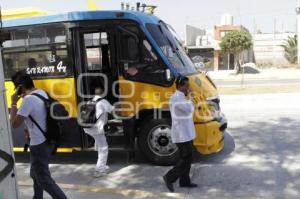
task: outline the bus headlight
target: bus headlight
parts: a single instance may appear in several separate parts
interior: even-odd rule
[[[221,111],[220,107],[219,103],[220,105],[220,100],[219,96],[215,96],[217,97],[210,97],[206,99],[209,106],[210,110],[212,113],[213,114],[219,114],[217,113]]]
[[[225,115],[221,112],[220,103],[220,99],[217,95],[217,97],[213,97],[207,98],[207,102],[212,115],[216,121],[218,121],[221,125],[220,130],[223,131],[227,128],[227,120]]]
[[[216,119],[218,119],[220,116],[220,110],[218,105],[217,105],[213,102],[208,102],[210,113],[211,111],[212,116]]]

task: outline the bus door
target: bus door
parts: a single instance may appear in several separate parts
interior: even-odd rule
[[[84,29],[86,30],[77,30],[74,41],[77,42],[76,54],[75,59],[77,59],[75,63],[80,66],[78,68],[79,73],[77,80],[78,93],[79,101],[83,102],[88,100],[92,98],[91,85],[94,81],[101,82],[104,87],[105,92],[103,97],[113,104],[118,101],[118,96],[114,95],[114,93],[118,93],[118,90],[113,92],[113,85],[114,81],[118,80],[117,68],[115,67],[114,60],[113,34],[108,30],[98,29],[90,30]],[[83,136],[83,142],[85,147],[90,146],[90,142],[87,135],[85,133]]]
[[[127,144],[130,150],[134,150],[135,139],[146,141],[140,145],[147,146],[150,142],[141,135],[141,131],[145,132],[148,130],[142,130],[146,125],[150,118],[156,114],[158,109],[162,107],[166,109],[167,101],[166,93],[173,90],[171,88],[173,81],[170,71],[151,44],[149,40],[145,35],[143,31],[138,24],[131,22],[126,22],[116,26],[117,30],[117,39],[118,65],[120,73],[120,79],[122,79],[119,84],[120,88],[120,101],[125,102],[122,105],[123,110],[121,114],[128,118],[123,119],[123,126]],[[160,132],[161,123],[157,123],[157,127]],[[155,135],[151,137],[155,139]]]

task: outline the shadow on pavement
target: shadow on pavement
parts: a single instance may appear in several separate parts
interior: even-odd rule
[[[176,192],[189,193],[188,198],[258,198],[300,198],[300,133],[299,135],[300,124],[299,120],[285,117],[276,119],[248,121],[229,129],[230,133],[225,134],[225,144],[228,144],[221,153],[206,157],[197,157],[195,164],[193,164],[192,175],[193,182],[198,183],[199,188],[191,190],[178,188],[178,184],[176,182]],[[59,161],[68,162],[74,162],[76,165],[53,165],[51,168],[53,176],[59,183],[82,184],[99,187],[146,190],[156,192],[163,192],[167,191],[161,178],[170,167],[161,167],[143,163],[139,160],[129,164],[123,164],[127,161],[125,154],[118,152],[114,152],[109,159],[112,170],[108,175],[101,178],[93,178],[92,173],[94,166],[93,164],[87,165],[87,161],[93,162],[97,160],[95,155],[79,156],[70,157]],[[24,178],[27,177],[29,172],[25,165],[18,168],[23,172]]]
[[[193,172],[193,180],[200,183],[199,190],[191,192],[191,198],[198,198],[200,192],[203,198],[243,198],[247,197],[254,198],[300,198],[300,143],[299,145],[300,136],[299,132],[300,126],[299,120],[286,117],[259,121],[250,121],[230,129],[231,134],[235,141],[235,149],[226,159],[220,159],[216,154],[216,160],[208,161],[201,161],[205,164],[195,164]],[[221,160],[222,164],[210,164],[215,162],[219,163],[219,160]]]

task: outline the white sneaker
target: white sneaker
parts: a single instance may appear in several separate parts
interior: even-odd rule
[[[95,171],[93,176],[96,178],[97,178],[107,175],[107,172],[103,171],[99,171],[97,170]]]
[[[105,171],[107,174],[110,170],[110,167],[108,166],[105,167]]]
[[[109,166],[105,166],[105,168],[103,169],[96,169],[94,173],[94,177],[100,177],[106,175],[107,175],[110,170],[110,167]]]

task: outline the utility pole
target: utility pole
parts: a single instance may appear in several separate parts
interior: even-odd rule
[[[296,27],[297,34],[296,32],[297,36],[298,42],[297,50],[297,54],[298,64],[300,64],[300,44],[299,40],[300,36],[300,0],[297,0],[297,6],[296,10],[297,16],[297,29]]]
[[[10,122],[8,115],[8,110],[6,100],[6,92],[4,84],[4,75],[2,57],[2,31],[1,8],[0,10],[0,199],[18,199],[18,194],[16,178],[15,176],[14,157],[12,150],[13,146],[12,142]]]

